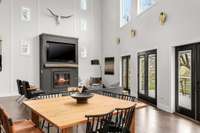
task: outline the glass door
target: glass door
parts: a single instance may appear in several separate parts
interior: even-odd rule
[[[157,82],[156,77],[157,79],[156,74],[157,76],[156,70],[156,66],[157,62],[156,61],[156,56],[158,55],[154,54],[149,54],[148,57],[148,96],[152,98],[156,98],[156,94]]]
[[[185,46],[177,47],[176,50],[176,110],[177,112],[190,117],[195,118],[195,82],[196,84],[195,72],[196,56],[195,45],[187,45],[189,46]]]
[[[139,86],[138,84],[139,88],[139,94],[143,94],[144,96],[145,92],[145,74],[146,76],[145,71],[145,55],[139,55],[139,70],[138,68],[139,74],[138,72],[139,78]]]
[[[122,59],[122,85],[124,89],[125,90],[129,92],[130,94],[130,73],[131,75],[130,68],[130,56],[123,56]]]
[[[138,94],[139,98],[146,100],[151,103],[155,105],[157,104],[157,51],[155,50],[149,50],[151,51],[147,51],[138,53]]]

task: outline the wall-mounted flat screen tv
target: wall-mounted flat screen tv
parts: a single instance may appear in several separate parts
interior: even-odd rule
[[[58,42],[47,42],[47,62],[54,62],[69,63],[71,64],[76,63],[76,48],[75,44],[62,43]]]

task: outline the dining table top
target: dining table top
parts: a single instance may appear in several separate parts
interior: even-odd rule
[[[85,123],[87,119],[86,120],[85,115],[92,115],[103,114],[111,111],[115,109],[116,108],[126,108],[132,106],[136,104],[136,108],[141,108],[146,106],[146,104],[138,101],[137,102],[133,102],[110,97],[96,94],[95,93],[93,97],[89,99],[88,98],[88,103],[84,104],[77,104],[76,100],[69,96],[54,98],[46,99],[32,100],[24,101],[23,103],[27,106],[35,113],[49,122],[53,124],[57,127],[61,129],[72,127],[79,124],[84,123]]]

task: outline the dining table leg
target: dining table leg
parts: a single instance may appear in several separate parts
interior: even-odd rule
[[[73,128],[71,127],[63,129],[62,128],[61,133],[73,133]]]
[[[31,117],[32,121],[36,124],[37,127],[39,127],[39,115],[37,114],[33,111],[31,111]]]

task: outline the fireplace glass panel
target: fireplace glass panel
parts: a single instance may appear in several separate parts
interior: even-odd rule
[[[54,87],[65,87],[69,85],[70,85],[70,74],[67,72],[54,72]]]

